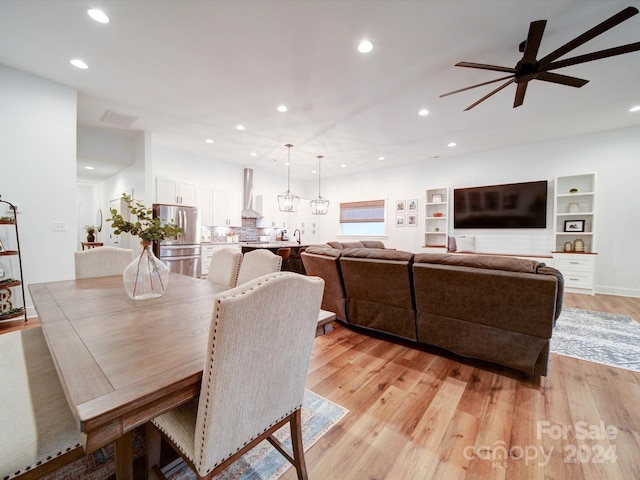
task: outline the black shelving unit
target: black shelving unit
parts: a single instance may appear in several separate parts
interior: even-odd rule
[[[0,233],[0,268],[5,273],[0,278],[0,322],[11,320],[24,316],[24,320],[27,321],[27,315],[25,305],[25,296],[17,217],[17,207],[0,197]],[[6,213],[4,205],[9,206]],[[17,269],[15,263],[14,258],[17,259]],[[16,293],[21,297],[19,299]]]

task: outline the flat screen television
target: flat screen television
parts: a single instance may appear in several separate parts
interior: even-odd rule
[[[488,229],[533,228],[546,228],[547,200],[547,180],[529,182],[454,189],[454,228],[459,229],[467,228]]]

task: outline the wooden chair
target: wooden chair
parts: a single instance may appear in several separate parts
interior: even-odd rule
[[[210,283],[228,288],[232,288],[236,286],[239,271],[243,256],[242,253],[232,248],[222,248],[213,253],[207,278]]]
[[[266,439],[296,467],[298,479],[307,479],[302,443],[301,410],[309,361],[325,282],[318,277],[307,277],[290,272],[280,272],[264,276],[217,295],[215,301],[199,400],[178,407],[154,419],[146,428],[148,478],[154,478],[152,473],[163,479],[159,465],[161,436],[173,447],[196,473],[198,479],[208,479],[219,473],[254,446]],[[289,422],[293,456],[271,434]],[[291,302],[291,295],[295,295],[297,302]]]
[[[111,246],[105,246],[98,248],[93,248],[88,250],[75,252],[75,275],[76,279],[117,275],[121,275],[126,267],[133,261],[133,251],[129,249],[125,249]]]
[[[282,257],[277,255],[266,249],[257,249],[244,254],[237,280],[237,286],[269,273],[277,272],[281,270],[282,262]]]
[[[40,326],[0,335],[0,377],[2,384],[0,391],[0,479],[38,479],[85,455],[82,446],[83,439],[77,423],[68,405]]]

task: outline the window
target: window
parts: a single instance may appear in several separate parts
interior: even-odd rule
[[[385,235],[385,200],[372,200],[370,201],[348,202],[340,204],[340,216],[341,234],[346,235]]]

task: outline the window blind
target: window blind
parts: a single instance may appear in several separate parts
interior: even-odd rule
[[[340,223],[359,223],[380,222],[384,222],[384,218],[385,200],[373,200],[371,201],[348,202],[340,204]]]

